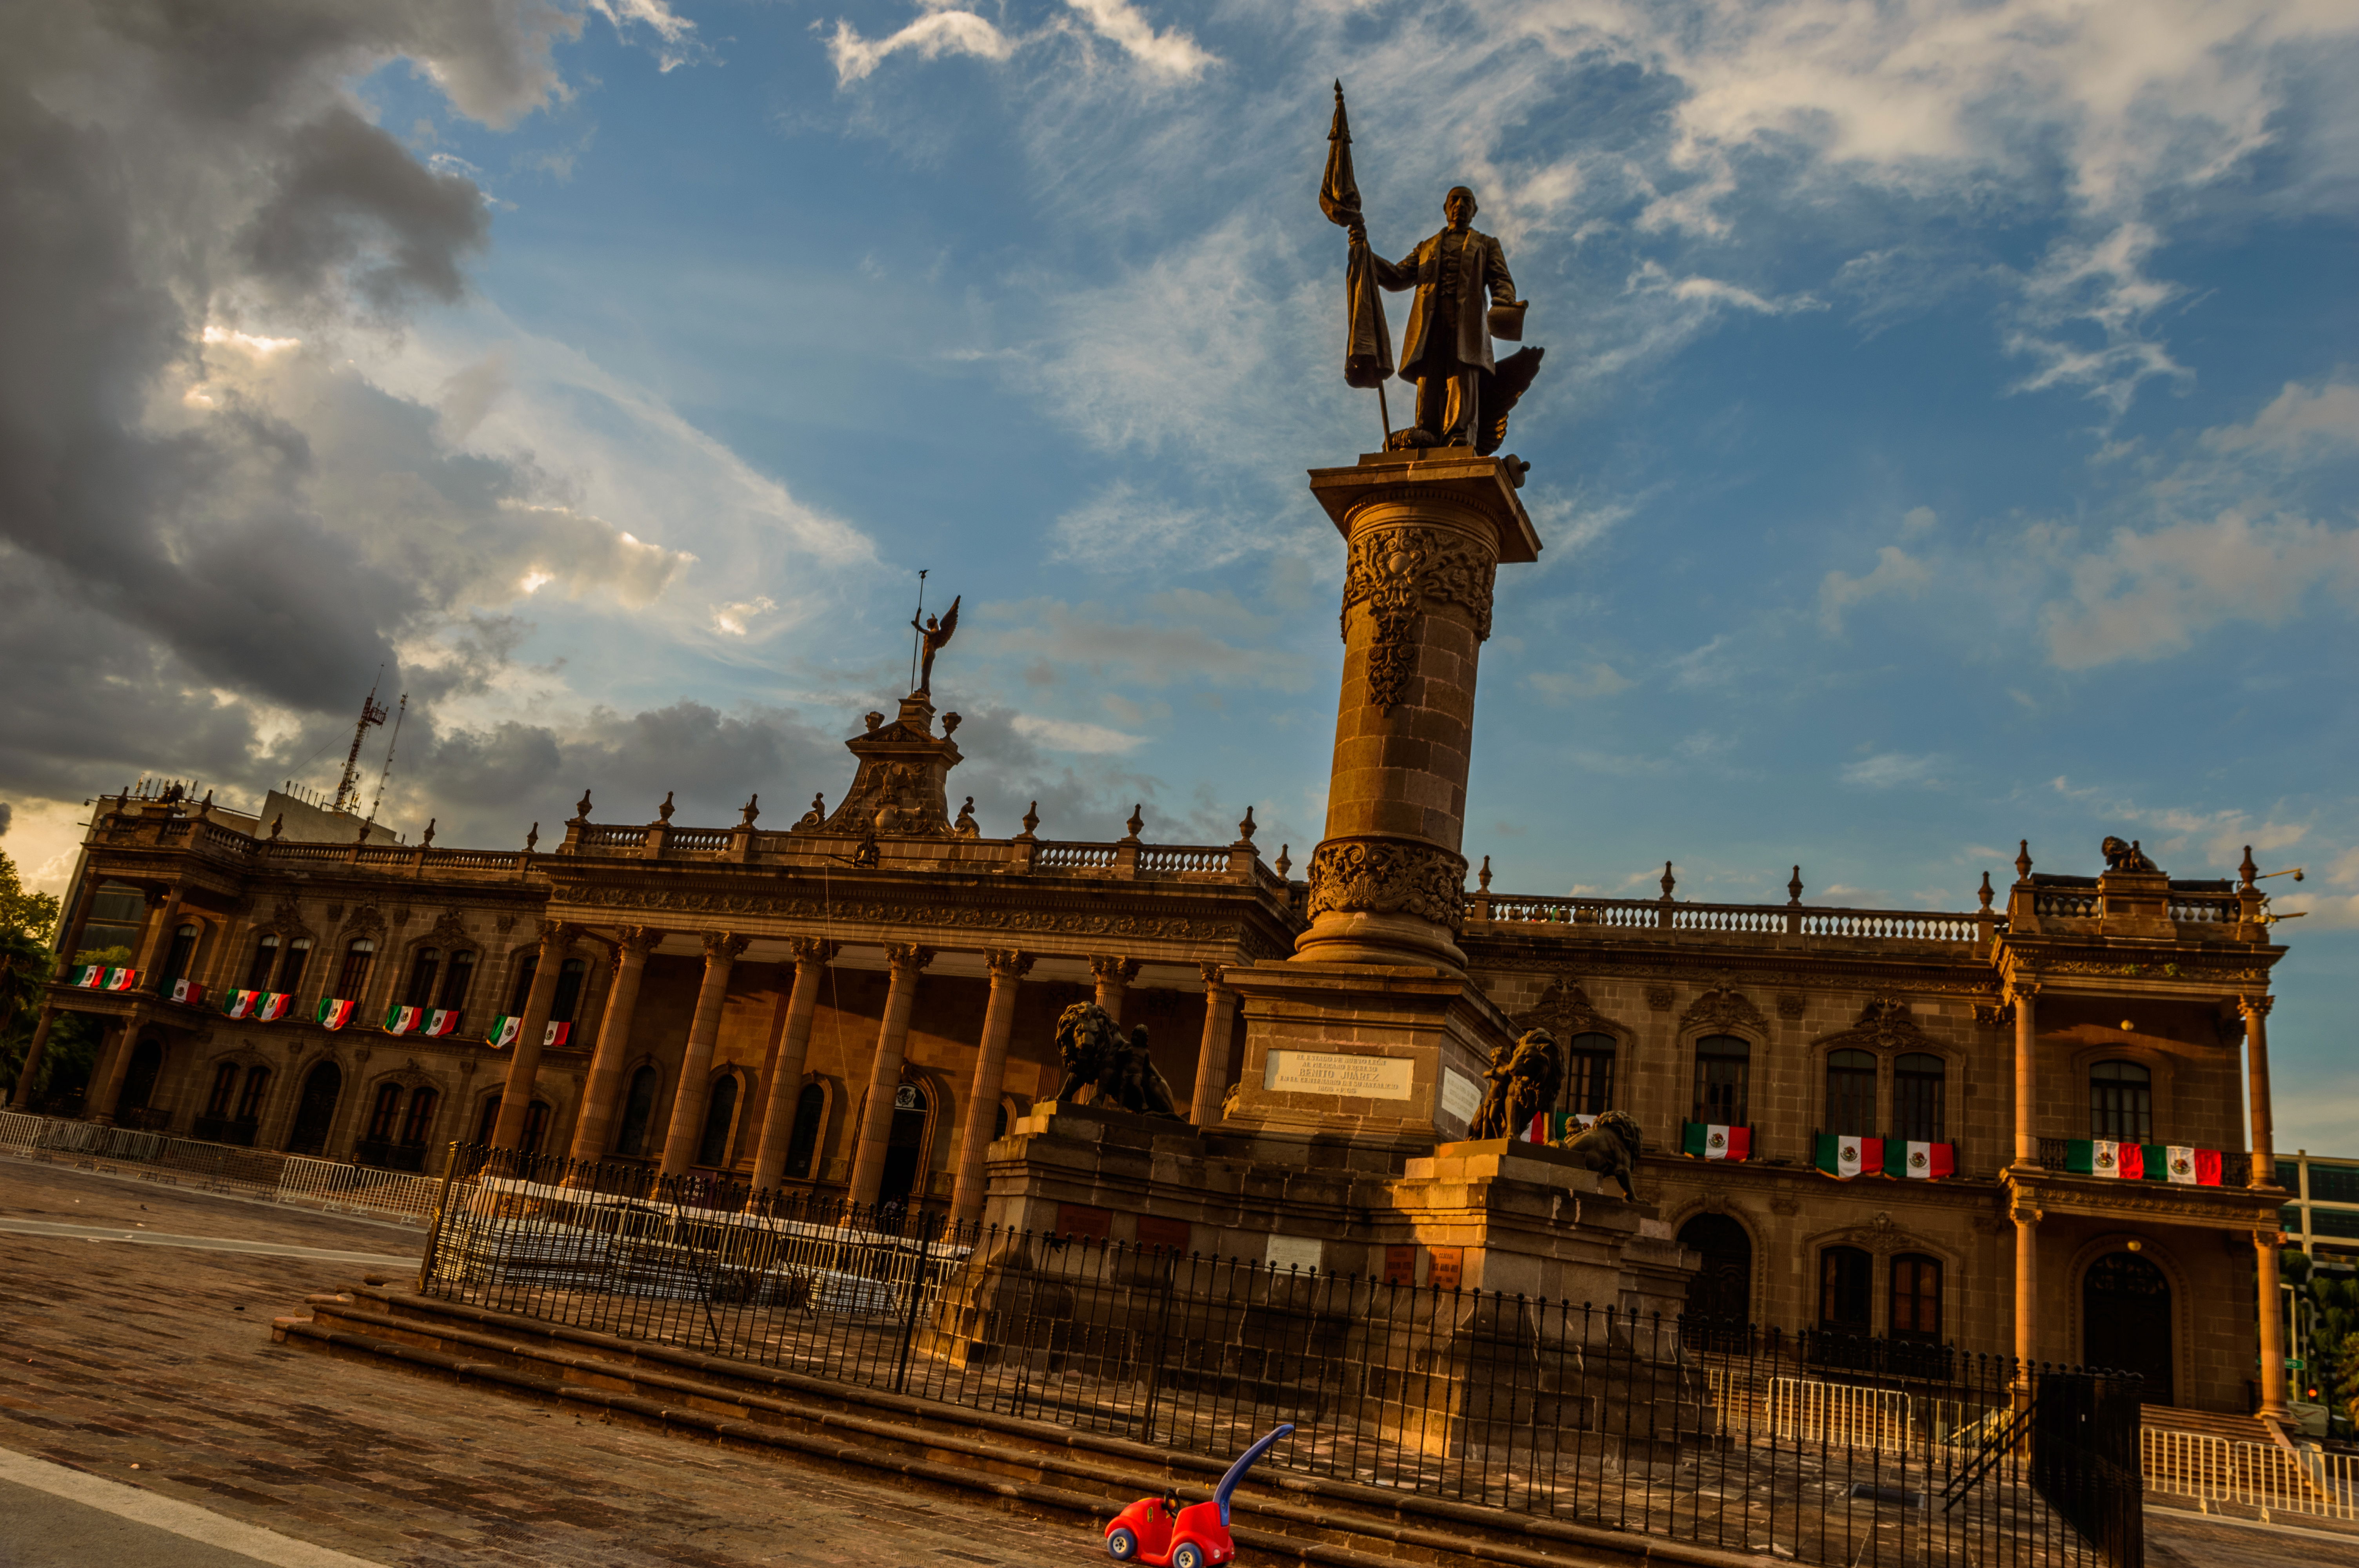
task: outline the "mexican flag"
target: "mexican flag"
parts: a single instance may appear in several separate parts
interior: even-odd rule
[[[71,983],[78,988],[114,990],[128,990],[137,982],[137,971],[128,968],[92,965],[81,967],[75,972]]]
[[[2144,1146],[2136,1143],[2110,1141],[2076,1141],[2068,1142],[2066,1167],[2068,1172],[2110,1178],[2141,1179],[2145,1174]]]
[[[399,1035],[410,1033],[419,1027],[422,1011],[415,1007],[397,1005],[389,1009],[385,1018],[383,1030],[389,1034]]]
[[[570,1036],[571,1023],[551,1022],[544,1033],[544,1046],[551,1048],[565,1045]]]
[[[1954,1145],[1947,1142],[1908,1141],[1899,1147],[1904,1151],[1897,1175],[1910,1179],[1938,1179],[1954,1175]]]
[[[442,1037],[454,1033],[457,1028],[460,1015],[456,1010],[435,1010],[429,1014],[420,1033],[430,1037]]]
[[[235,989],[224,1000],[222,1010],[226,1016],[234,1019],[245,1019],[250,1017],[263,994],[254,989]]]
[[[1884,1169],[1884,1142],[1881,1139],[1850,1135],[1820,1134],[1815,1141],[1814,1164],[1821,1172],[1843,1179],[1883,1173]]]
[[[487,1042],[492,1048],[502,1048],[515,1043],[521,1026],[521,1017],[515,1015],[503,1015],[494,1020]],[[545,1048],[562,1045],[570,1036],[570,1023],[551,1022],[545,1029],[542,1043]]]
[[[206,993],[203,985],[186,979],[174,981],[171,995],[172,1001],[188,1005],[201,1005]]]
[[[317,1023],[329,1030],[341,1030],[351,1018],[355,1003],[349,1000],[327,998],[320,1002],[315,1013]]]
[[[1745,1161],[1749,1157],[1750,1128],[1691,1123],[1682,1123],[1682,1152],[1692,1159]]]
[[[2169,1146],[2148,1146],[2147,1179],[2163,1179],[2177,1184],[2221,1185],[2221,1152],[2173,1145]],[[2158,1152],[2161,1157],[2159,1161],[2153,1157]]]
[[[285,1018],[293,999],[290,993],[262,993],[252,1015],[258,1022],[275,1022]]]
[[[1537,1143],[1550,1144],[1573,1135],[1594,1121],[1596,1118],[1577,1112],[1537,1112],[1527,1122],[1517,1140]]]

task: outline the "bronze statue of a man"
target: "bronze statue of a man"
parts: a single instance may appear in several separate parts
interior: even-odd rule
[[[1472,190],[1461,185],[1449,191],[1444,203],[1445,226],[1397,264],[1373,256],[1375,279],[1386,291],[1416,289],[1397,374],[1418,384],[1415,427],[1395,438],[1405,444],[1482,446],[1483,384],[1495,373],[1490,305],[1520,314],[1521,307],[1498,240],[1470,227],[1478,207]],[[1365,224],[1355,222],[1349,228],[1353,242],[1366,243]],[[1494,411],[1504,427],[1505,407]],[[1520,336],[1520,322],[1509,335]],[[1506,401],[1524,389],[1518,384]]]

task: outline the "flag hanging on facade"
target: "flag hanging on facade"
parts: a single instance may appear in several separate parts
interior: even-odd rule
[[[551,1022],[544,1032],[544,1047],[552,1048],[565,1044],[570,1037],[571,1026],[569,1022]]]
[[[356,1004],[352,1000],[327,998],[320,1002],[315,1012],[315,1018],[319,1024],[331,1031],[341,1030],[351,1017]]]
[[[493,1020],[485,1043],[493,1049],[504,1048],[515,1042],[522,1021],[518,1015],[500,1015]]]
[[[120,991],[132,989],[137,981],[137,970],[125,968],[92,965],[82,967],[76,970],[71,983],[74,987]]]
[[[201,1005],[207,991],[202,985],[187,979],[174,981],[170,999],[177,1003],[188,1005]]]
[[[1682,1126],[1682,1152],[1690,1157],[1709,1160],[1744,1161],[1749,1157],[1750,1128],[1689,1122]]]
[[[1836,1134],[1819,1134],[1816,1140],[1814,1164],[1821,1172],[1844,1179],[1882,1173],[1884,1169],[1884,1143],[1881,1139]]]
[[[2102,1140],[2076,1141],[2068,1142],[2066,1168],[2068,1172],[2108,1178],[2141,1179],[2145,1173],[2144,1148],[2137,1143]]]
[[[1944,1142],[1906,1141],[1897,1175],[1905,1179],[1940,1179],[1954,1175],[1954,1144]]]
[[[222,1003],[222,1010],[228,1018],[245,1019],[250,1016],[260,1000],[263,993],[251,989],[235,989]]]
[[[275,1022],[286,1018],[293,999],[290,993],[263,993],[251,1015],[258,1022]]]
[[[2164,1179],[2175,1184],[2221,1185],[2221,1152],[2217,1151],[2174,1145],[2170,1146],[2149,1146],[2147,1166],[2148,1179]]]
[[[1375,280],[1373,259],[1366,243],[1355,237],[1349,249],[1345,283],[1347,330],[1344,378],[1348,385],[1363,389],[1381,386],[1395,370],[1388,324]],[[1321,211],[1334,223],[1349,228],[1364,225],[1361,198],[1353,166],[1351,142],[1341,81],[1335,83],[1335,107],[1331,126],[1329,155],[1320,191]]]
[[[455,1033],[461,1017],[457,1010],[434,1010],[427,1018],[419,1033],[429,1037],[442,1037]]]
[[[406,1034],[419,1029],[422,1011],[415,1007],[397,1005],[388,1010],[383,1024],[384,1032],[395,1035]]]

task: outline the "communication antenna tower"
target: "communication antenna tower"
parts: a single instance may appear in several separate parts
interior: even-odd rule
[[[395,715],[383,766],[374,799],[366,820],[374,824],[381,805],[393,763],[402,719],[406,716],[407,695],[403,694],[400,697]]]
[[[331,810],[337,813],[344,813],[357,800],[358,758],[366,730],[370,726],[382,726],[389,716],[387,710],[375,701],[376,688],[374,683],[364,702],[355,730],[354,737]]]

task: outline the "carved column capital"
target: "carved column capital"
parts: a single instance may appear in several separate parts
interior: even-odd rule
[[[840,949],[840,944],[832,940],[812,936],[798,936],[790,940],[789,947],[797,965],[809,964],[823,965],[831,962]]]
[[[560,921],[544,924],[538,936],[538,945],[542,957],[558,957],[571,950],[582,933],[582,927],[572,923]]]
[[[702,945],[708,961],[724,959],[734,962],[750,944],[751,935],[723,932],[710,932],[702,934]]]
[[[989,975],[994,982],[1020,980],[1034,966],[1037,956],[1013,949],[991,950],[986,956]]]
[[[1309,913],[1314,917],[1325,912],[1406,914],[1445,926],[1454,935],[1463,929],[1467,862],[1462,857],[1440,847],[1409,840],[1343,840],[1323,843],[1314,853],[1309,870]]]
[[[2267,994],[2256,995],[2241,995],[2235,1000],[2239,1013],[2248,1023],[2256,1019],[2265,1019],[2272,1009],[2274,999]]]
[[[620,928],[618,935],[618,951],[625,950],[646,956],[660,944],[667,933],[658,928],[644,925],[627,925]]]
[[[886,951],[891,971],[897,979],[904,974],[922,971],[930,962],[934,955],[931,949],[913,944],[895,944],[886,946]]]
[[[2027,1227],[2035,1227],[2044,1219],[2044,1210],[2027,1204],[2017,1204],[2010,1207],[2009,1217],[2017,1226]]]
[[[1217,961],[1199,961],[1199,968],[1208,994],[1230,989],[1223,984],[1223,978],[1228,964]]]
[[[2007,994],[2012,999],[2033,999],[2040,993],[2041,982],[2037,976],[2017,974],[2009,977],[2007,982]]]
[[[1099,983],[1126,986],[1136,977],[1140,969],[1140,959],[1102,955],[1090,957],[1089,962],[1092,974]]]

